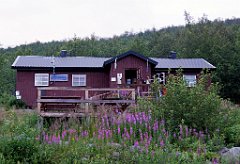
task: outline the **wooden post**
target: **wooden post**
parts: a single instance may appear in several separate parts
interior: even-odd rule
[[[88,100],[89,98],[89,90],[87,88],[85,91],[85,100]],[[89,104],[87,103],[85,103],[85,111],[88,115]]]
[[[41,98],[41,90],[42,89],[38,88],[37,95],[37,100],[40,100]],[[39,113],[40,115],[41,109],[41,103],[39,102],[37,102],[37,113]]]
[[[135,88],[133,91],[132,89],[132,100],[135,100],[135,94],[136,96],[135,92]]]

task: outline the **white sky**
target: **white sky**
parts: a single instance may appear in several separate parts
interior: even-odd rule
[[[76,33],[76,36],[81,38],[89,36],[93,34],[100,37],[109,37],[122,34],[126,31],[137,32],[155,27],[157,29],[173,25],[185,25],[184,14],[185,9],[196,20],[206,14],[211,21],[217,18],[227,19],[225,18],[240,18],[240,0],[0,0],[0,47],[5,47],[34,42],[39,41],[43,42],[55,40],[60,40],[72,38]]]

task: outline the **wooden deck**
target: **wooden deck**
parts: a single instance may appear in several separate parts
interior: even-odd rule
[[[135,89],[129,88],[79,88],[57,87],[42,87],[38,89],[37,110],[40,115],[44,117],[81,117],[89,115],[94,116],[92,115],[97,115],[103,111],[99,111],[93,112],[94,111],[89,109],[95,106],[100,106],[103,110],[107,106],[111,106],[118,109],[118,110],[123,111],[129,106],[135,104]],[[72,91],[76,92],[75,95],[60,95],[55,93],[54,91]],[[50,91],[51,95],[46,95],[46,91]]]

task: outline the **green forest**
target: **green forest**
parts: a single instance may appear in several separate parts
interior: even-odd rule
[[[160,29],[153,28],[139,33],[126,32],[119,36],[114,36],[110,38],[101,38],[94,35],[84,38],[80,38],[75,35],[71,40],[54,41],[43,43],[38,41],[33,43],[17,46],[13,48],[0,48],[0,68],[1,72],[0,77],[0,96],[13,94],[15,89],[15,70],[11,70],[11,65],[17,56],[22,55],[58,56],[62,49],[68,50],[69,54],[72,56],[112,56],[120,54],[129,50],[132,50],[151,57],[168,57],[170,51],[177,51],[177,58],[204,58],[218,68],[213,73],[213,82],[219,83],[220,89],[220,94],[222,98],[229,99],[234,102],[239,103],[240,91],[240,30],[240,18],[225,19],[227,20],[218,19],[211,21],[205,16],[195,20],[189,13],[185,12],[185,26],[172,26]]]

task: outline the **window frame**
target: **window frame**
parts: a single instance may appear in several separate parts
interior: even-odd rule
[[[35,73],[34,76],[34,86],[40,87],[43,86],[49,86],[49,74],[47,73]],[[43,77],[38,77],[38,76],[42,76]],[[43,79],[46,78],[46,80]],[[47,84],[44,84],[45,83]]]
[[[197,83],[197,78],[196,74],[185,74],[183,75],[183,79],[185,82],[187,87],[195,87]],[[190,79],[185,77],[191,77],[190,76],[195,78],[190,78],[192,80],[193,79],[193,81],[187,80]]]
[[[72,74],[72,86],[75,87],[86,87],[87,83],[87,78],[86,74]],[[74,81],[74,78],[79,78],[79,81]],[[85,79],[81,81],[81,78],[83,78]],[[77,83],[79,84],[76,84]]]

